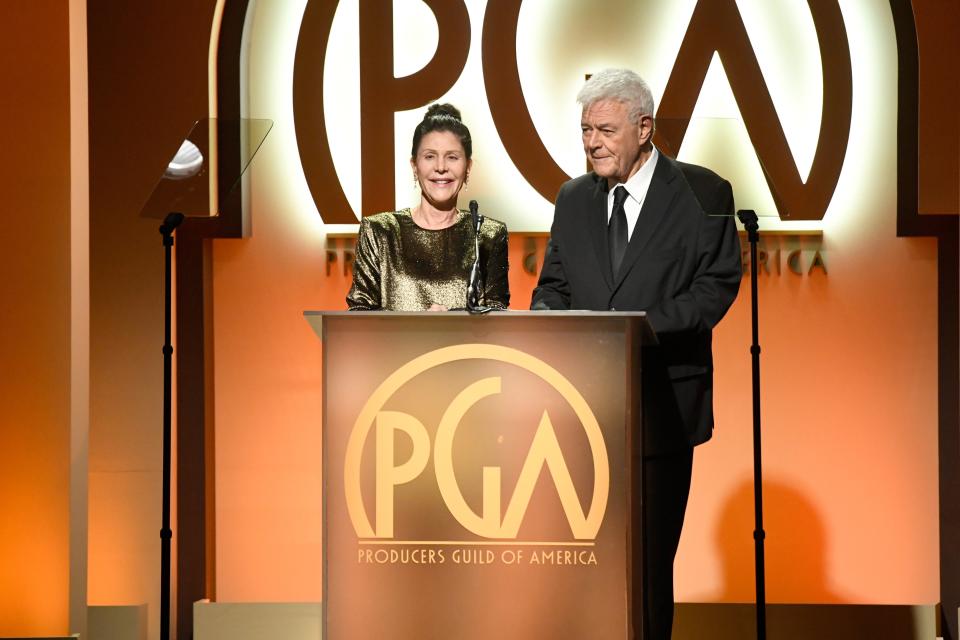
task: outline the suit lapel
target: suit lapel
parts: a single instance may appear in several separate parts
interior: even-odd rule
[[[611,271],[609,253],[607,241],[607,191],[605,179],[595,176],[596,181],[587,210],[588,225],[594,248],[594,254],[598,261],[598,266],[608,287],[612,288],[614,279]]]
[[[634,230],[629,241],[619,272],[614,279],[614,288],[620,285],[648,244],[655,231],[667,218],[676,197],[676,188],[675,179],[677,170],[670,159],[661,154],[658,160]]]

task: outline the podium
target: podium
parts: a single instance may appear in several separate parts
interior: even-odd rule
[[[305,312],[305,316],[323,342],[323,591],[325,640],[408,639],[621,639],[642,637],[642,512],[640,498],[640,347],[655,338],[642,312],[508,312],[477,316],[465,313]]]

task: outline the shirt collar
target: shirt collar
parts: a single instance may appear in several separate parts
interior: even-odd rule
[[[659,157],[659,153],[655,146],[652,146],[652,152],[650,156],[647,160],[635,174],[628,179],[626,183],[619,183],[610,190],[611,198],[617,186],[623,185],[627,190],[631,198],[639,202],[643,201],[651,183],[653,174]]]

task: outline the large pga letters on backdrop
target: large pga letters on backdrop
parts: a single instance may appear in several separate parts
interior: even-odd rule
[[[583,161],[576,134],[577,107],[572,98],[584,76],[608,66],[628,66],[644,73],[658,99],[656,144],[669,155],[711,167],[732,181],[739,205],[762,212],[764,228],[820,229],[846,159],[852,112],[852,64],[845,17],[834,0],[812,0],[807,4],[738,3],[733,0],[703,0],[652,7],[646,2],[612,2],[603,10],[621,18],[599,28],[590,3],[492,0],[483,8],[464,2],[381,2],[308,4],[301,16],[293,79],[293,105],[299,159],[319,214],[326,223],[353,223],[358,215],[393,209],[407,197],[401,172],[409,113],[442,96],[462,105],[477,134],[479,163],[473,177],[477,191],[515,231],[543,231],[550,223],[546,207],[564,181],[583,172]],[[774,47],[775,33],[790,38],[791,48]],[[358,57],[338,55],[358,47]]]

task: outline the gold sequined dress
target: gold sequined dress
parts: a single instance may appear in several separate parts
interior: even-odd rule
[[[362,218],[358,235],[352,285],[346,299],[350,310],[423,311],[436,304],[452,309],[465,307],[469,275],[475,258],[475,236],[470,213],[460,210],[452,226],[437,230],[425,229],[416,224],[409,209],[378,214]],[[509,303],[508,266],[508,234],[504,223],[485,217],[480,230],[480,305],[505,309]]]

